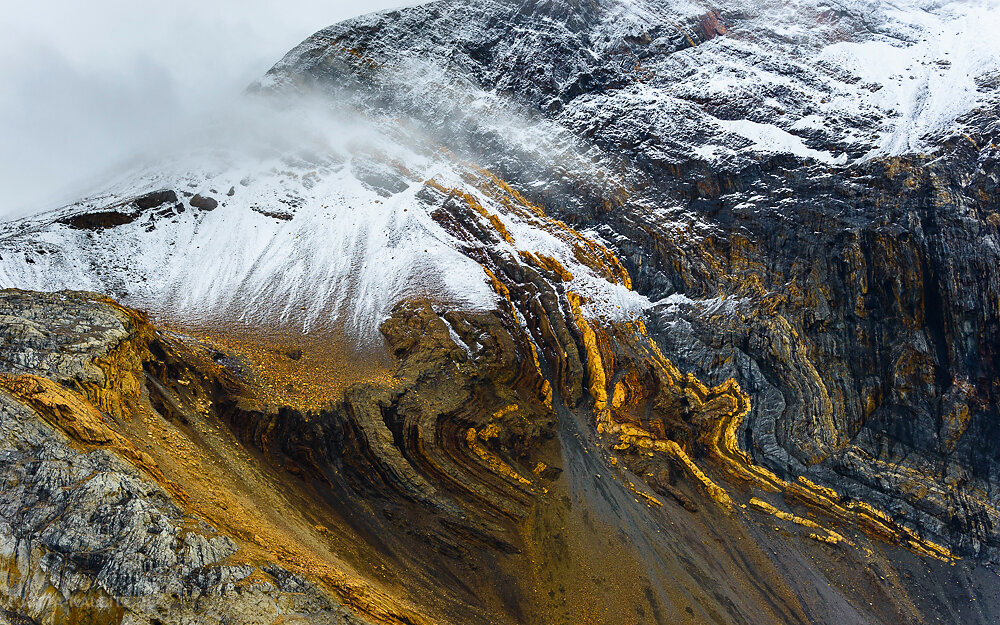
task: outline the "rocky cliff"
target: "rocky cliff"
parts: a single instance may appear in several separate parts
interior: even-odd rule
[[[126,175],[100,197],[3,227],[0,274],[5,286],[46,290],[81,288],[104,293],[4,291],[0,323],[3,450],[1,617],[13,622],[726,623],[993,623],[1000,614],[1000,377],[995,360],[1000,342],[1000,210],[996,143],[1000,52],[969,30],[999,17],[989,6],[648,3],[640,0],[446,1],[354,19],[318,32],[289,53],[247,95],[302,119],[273,136],[171,159]]]

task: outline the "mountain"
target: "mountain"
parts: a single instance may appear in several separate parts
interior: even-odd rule
[[[358,18],[318,31],[249,87],[245,102],[220,127],[109,182],[102,193],[61,209],[3,225],[0,234],[1,336],[0,491],[0,623],[81,623],[994,623],[1000,614],[1000,278],[999,124],[1000,47],[986,35],[1000,26],[1000,8],[992,3],[709,3],[632,0],[447,0]]]

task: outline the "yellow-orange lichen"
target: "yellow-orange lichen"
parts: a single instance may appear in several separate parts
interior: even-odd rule
[[[113,450],[137,467],[149,474],[153,479],[183,502],[185,498],[175,485],[167,480],[151,456],[137,448],[132,442],[108,425],[101,413],[84,396],[49,379],[27,374],[15,375],[0,373],[0,387],[20,402],[34,410],[45,421],[64,433],[72,440],[85,446],[106,447]]]
[[[354,347],[349,340],[335,332],[315,331],[307,333],[291,328],[263,328],[245,325],[206,324],[181,328],[185,334],[195,337],[205,345],[233,355],[242,360],[247,390],[256,399],[266,404],[291,406],[303,410],[317,410],[341,399],[345,390],[353,383],[366,382],[391,385],[393,377],[388,356],[377,346],[362,350]]]
[[[781,510],[766,502],[753,496],[749,502],[750,506],[775,517],[816,531],[808,534],[811,538],[830,544],[838,544],[844,542],[853,544],[840,534],[827,528],[824,528],[817,523],[813,521],[791,513]]]
[[[479,175],[469,173],[462,177],[464,181],[473,186],[487,197],[500,204],[512,215],[516,216],[557,237],[570,246],[577,261],[593,270],[597,274],[611,282],[621,284],[630,289],[632,285],[630,276],[624,266],[614,254],[603,245],[584,236],[563,222],[549,217],[541,207],[531,202],[515,189],[487,170],[475,168]],[[447,192],[455,191],[436,185],[438,189]]]
[[[512,246],[515,245],[515,241],[506,228],[506,227],[497,215],[486,210],[474,196],[461,189],[455,188],[448,188],[431,179],[424,182],[429,186],[449,195],[461,198],[474,212],[485,218],[505,242]]]
[[[491,452],[482,445],[481,440],[488,440],[496,436],[496,432],[489,431],[490,426],[497,427],[492,423],[482,432],[470,427],[466,432],[466,442],[468,446],[480,459],[490,471],[526,486],[530,487],[532,482],[524,477],[496,455]]]
[[[664,505],[661,501],[652,495],[636,487],[630,480],[626,479],[623,483],[630,491],[650,505],[658,507]],[[616,462],[611,463],[616,465]]]
[[[64,432],[72,439],[78,442],[99,445],[111,444],[116,439],[116,433],[106,424],[102,415],[87,399],[49,379],[31,375],[13,375],[0,373],[0,386],[21,402],[31,407],[48,422]]]
[[[132,412],[132,407],[141,394],[142,374],[142,364],[148,357],[148,345],[155,331],[145,315],[134,310],[126,308],[107,298],[98,300],[115,310],[119,315],[129,335],[106,354],[91,361],[101,370],[103,376],[99,382],[84,380],[74,380],[70,383],[99,409],[120,419],[128,419]]]
[[[611,416],[607,409],[608,401],[607,383],[601,354],[595,333],[582,313],[581,307],[584,302],[582,297],[570,291],[566,295],[581,336],[587,358],[586,362],[589,384],[588,388],[594,401],[594,410],[598,415],[598,424],[604,423]]]
[[[784,480],[765,467],[755,464],[739,444],[737,433],[750,409],[750,399],[735,379],[729,379],[714,387],[708,387],[692,374],[682,374],[661,352],[656,344],[648,337],[644,324],[640,320],[617,330],[625,333],[630,326],[652,364],[658,369],[667,385],[684,395],[692,412],[714,416],[713,424],[702,438],[714,459],[733,477],[767,491],[786,493],[841,521],[849,523],[874,536],[905,546],[918,553],[947,561],[956,558],[947,549],[919,537],[915,532],[893,522],[891,518],[864,502],[853,502],[844,506],[837,503],[840,498],[832,489],[821,487],[804,478],[793,484]],[[730,510],[735,505],[730,494],[699,467],[679,444],[635,424],[617,421],[614,413],[626,405],[629,397],[639,394],[629,386],[627,373],[615,384],[609,405],[604,358],[595,330],[582,313],[582,298],[569,291],[567,298],[584,347],[589,383],[598,431],[616,437],[615,449],[621,450],[633,447],[665,452],[680,460],[713,500]],[[751,502],[754,508],[779,518],[811,529],[810,536],[830,544],[849,542],[838,532],[754,498]],[[823,397],[827,410],[821,411],[827,419],[832,418],[832,400]],[[794,333],[794,329],[786,323],[786,332]]]
[[[554,273],[561,281],[568,282],[573,280],[573,276],[557,259],[540,253],[534,254],[528,251],[522,250],[518,252],[522,259],[534,266],[547,271]]]

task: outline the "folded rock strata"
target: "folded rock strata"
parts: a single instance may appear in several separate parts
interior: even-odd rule
[[[919,13],[848,3],[835,11],[817,6],[663,4],[651,1],[445,1],[356,19],[318,32],[293,50],[251,89],[260,99],[307,96],[335,104],[365,139],[315,144],[260,160],[200,156],[139,171],[101,196],[5,227],[0,235],[0,280],[49,293],[9,290],[0,293],[0,623],[255,623],[994,623],[1000,611],[1000,464],[997,351],[1000,308],[996,65],[966,38],[955,39],[970,56],[935,64],[923,42],[971,20],[939,7]],[[857,51],[913,55],[930,103],[955,113],[942,120],[888,96],[906,92],[852,62]],[[938,80],[965,81],[975,84],[950,95]]]

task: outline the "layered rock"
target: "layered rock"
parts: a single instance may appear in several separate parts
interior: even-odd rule
[[[405,623],[798,623],[993,622],[1000,611],[994,567],[1000,554],[997,337],[1000,305],[995,63],[929,65],[923,41],[975,17],[861,7],[712,6],[610,1],[466,2],[449,0],[338,24],[305,40],[253,88],[263,98],[302,95],[347,107],[359,138],[263,158],[195,159],[138,174],[101,197],[4,228],[0,277],[21,286],[97,288],[150,310],[170,331],[96,294],[5,292],[0,303],[7,462],[1,528],[11,566],[2,599],[9,618],[57,622],[67,613],[82,622],[278,621]],[[928,87],[974,75],[974,87],[910,111],[889,79],[867,76],[852,55],[868,49],[911,56]],[[143,518],[164,529],[147,539]]]
[[[277,565],[260,566],[231,559],[240,550],[237,544],[190,509],[184,491],[165,476],[147,450],[152,446],[129,432],[127,425],[149,407],[143,367],[151,359],[152,329],[141,317],[93,294],[2,292],[4,338],[0,428],[2,443],[0,529],[4,573],[0,588],[0,618],[13,623],[133,623],[218,622],[270,623],[283,614],[323,623],[361,623],[321,589]]]
[[[9,615],[56,623],[67,612],[81,622],[169,622],[186,614],[245,622],[269,622],[283,613],[323,621],[358,618],[371,622],[568,622],[587,617],[609,622],[629,606],[626,623],[669,618],[821,623],[847,613],[857,619],[907,619],[957,607],[927,599],[922,592],[943,583],[962,588],[990,615],[990,574],[974,570],[865,501],[856,502],[802,478],[792,484],[753,462],[736,440],[752,401],[733,378],[713,388],[678,370],[649,337],[642,322],[588,320],[567,270],[553,258],[527,253],[482,256],[505,306],[492,313],[453,312],[427,301],[404,302],[381,327],[395,364],[388,382],[355,384],[320,409],[272,404],[261,360],[192,339],[156,331],[142,316],[91,294],[4,292],[10,373],[4,379],[10,424],[29,423],[48,432],[46,439],[16,426],[7,439],[12,485],[6,520],[15,544],[39,545],[34,559],[12,550],[17,577],[48,581],[8,587],[5,602]],[[43,496],[30,458],[10,451],[31,446],[63,457],[67,445],[81,448],[65,459],[71,475],[99,475],[83,482],[60,482],[69,499]],[[474,237],[471,216],[479,214],[462,194],[428,185],[427,200],[441,203],[441,218]],[[611,279],[628,280],[612,254],[590,242],[580,253]],[[105,508],[91,488],[121,483],[117,471],[132,476],[123,501],[120,487]],[[817,599],[799,598],[817,574],[838,589]],[[79,534],[59,568],[43,555]],[[603,562],[620,570],[609,587],[589,573]],[[45,502],[44,529],[24,512],[29,501]],[[901,578],[915,573],[928,557],[937,578]],[[886,599],[874,611],[860,606],[873,591]],[[129,574],[140,557],[150,558],[141,575]],[[147,518],[165,527],[149,540]],[[716,568],[735,572],[704,585]],[[545,213],[510,194],[511,205]],[[630,575],[638,584],[626,592],[621,575]],[[767,523],[782,523],[783,534],[770,535]],[[44,600],[50,585],[63,603]],[[771,580],[748,589],[740,579]],[[773,492],[783,492],[785,502],[767,503]],[[291,361],[307,356],[281,351]]]
[[[743,427],[746,451],[783,478],[804,477],[878,502],[912,529],[971,556],[997,558],[996,448],[992,441],[998,413],[992,352],[996,339],[996,223],[995,83],[989,61],[978,66],[980,96],[966,103],[968,114],[905,141],[934,152],[933,156],[893,154],[902,126],[919,122],[874,109],[861,118],[825,107],[858,78],[846,64],[831,78],[805,66],[809,59],[829,59],[833,49],[881,45],[879,33],[854,27],[861,14],[851,8],[816,26],[813,38],[784,40],[772,29],[801,18],[767,5],[752,13],[735,7],[725,34],[713,25],[726,13],[610,2],[487,3],[480,17],[462,2],[441,2],[408,11],[366,17],[321,31],[291,52],[261,82],[261,88],[281,92],[314,87],[373,109],[372,91],[379,94],[376,110],[403,110],[455,148],[500,172],[575,227],[594,229],[619,252],[639,292],[655,302],[653,334],[665,351],[719,384],[732,377],[758,396]],[[548,147],[518,142],[502,132],[514,115],[529,115]],[[762,147],[760,135],[746,134],[751,147],[706,129],[719,124],[732,131],[766,131],[785,148]],[[731,90],[698,99],[693,92],[709,87],[712,68],[735,76]],[[503,114],[486,116],[464,106],[455,93],[495,101]],[[905,16],[876,13],[877,28],[909,29]],[[772,74],[793,75],[801,91],[767,87]],[[821,116],[825,130],[806,133],[796,121]],[[540,149],[560,154],[555,171],[535,156]],[[781,61],[758,46],[768,40],[786,54]],[[848,139],[858,128],[874,133],[871,140]],[[445,89],[454,97],[436,100],[430,90]],[[572,159],[583,152],[591,159],[585,166]],[[428,34],[450,32],[445,42]],[[921,45],[901,47],[920,55]]]

